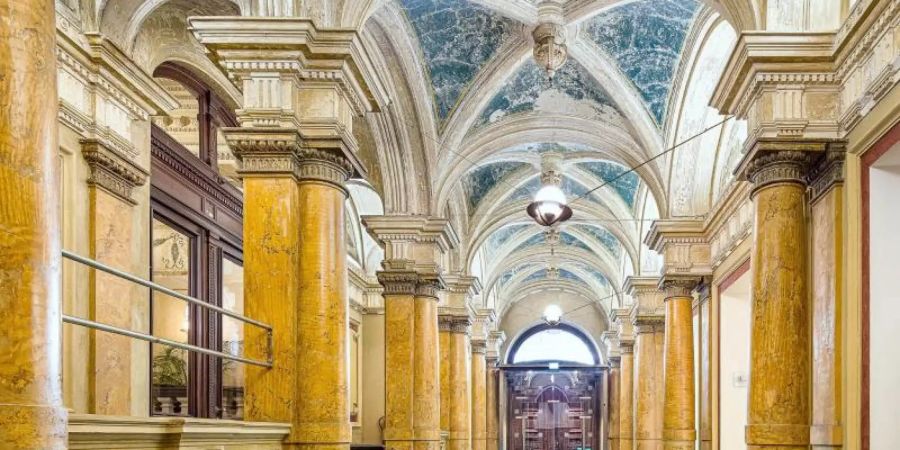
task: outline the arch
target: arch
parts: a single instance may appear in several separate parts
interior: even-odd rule
[[[538,323],[520,332],[513,340],[507,349],[507,354],[505,358],[506,363],[512,365],[519,364],[532,363],[563,362],[569,364],[592,366],[596,366],[602,364],[601,354],[597,345],[587,332],[575,324],[564,321],[556,325],[552,325],[545,323]],[[517,355],[525,344],[535,337],[540,338],[543,333],[549,332],[558,331],[575,338],[582,343],[589,353],[590,361],[586,358],[579,360],[561,360],[556,358],[538,359],[517,362]]]

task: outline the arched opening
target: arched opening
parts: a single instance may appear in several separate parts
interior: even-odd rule
[[[509,348],[507,360],[507,364],[526,364],[530,365],[556,363],[561,366],[574,365],[596,366],[601,362],[599,353],[596,346],[590,337],[576,326],[566,323],[561,323],[554,326],[547,324],[539,324],[523,332],[513,343]]]
[[[599,448],[605,429],[602,412],[605,371],[601,364],[601,356],[590,336],[573,324],[563,322],[555,325],[544,323],[536,325],[519,334],[509,347],[503,368],[506,384],[505,411],[507,448],[511,450],[544,449],[571,450]]]

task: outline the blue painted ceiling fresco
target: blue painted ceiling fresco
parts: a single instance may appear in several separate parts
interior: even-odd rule
[[[532,200],[541,186],[540,178],[536,176],[510,194],[506,201],[511,201]]]
[[[463,185],[467,195],[470,213],[474,212],[480,202],[490,191],[494,187],[499,183],[501,183],[504,177],[517,170],[528,165],[528,164],[520,162],[504,161],[482,165],[469,172],[464,180]]]
[[[518,113],[545,110],[556,112],[563,110],[567,113],[621,122],[621,115],[605,91],[587,71],[571,57],[558,72],[553,80],[549,81],[544,70],[537,66],[533,59],[529,58],[518,70],[505,85],[490,101],[481,114],[475,126],[496,122],[504,117]]]
[[[528,224],[514,224],[502,228],[496,231],[487,239],[486,246],[489,252],[493,252],[504,244],[513,236],[529,226]]]
[[[579,167],[589,172],[598,178],[603,182],[609,182],[617,177],[622,176],[612,182],[608,186],[616,190],[629,207],[633,207],[639,182],[639,178],[637,174],[633,172],[623,175],[628,169],[618,164],[605,161],[593,161],[591,162],[578,163]]]
[[[585,30],[588,36],[616,60],[621,71],[632,80],[658,123],[663,123],[667,100],[673,76],[688,29],[699,4],[697,0],[638,0],[608,10],[589,20]]]
[[[560,243],[563,245],[576,247],[592,253],[595,253],[586,243],[574,236],[568,233],[562,232],[560,235]]]
[[[438,115],[444,120],[456,104],[465,88],[506,39],[520,26],[515,22],[467,0],[399,0],[417,34],[432,83]]]
[[[571,225],[578,230],[587,234],[595,238],[609,250],[614,256],[619,257],[621,249],[621,244],[615,236],[605,229],[597,226],[584,224]]]

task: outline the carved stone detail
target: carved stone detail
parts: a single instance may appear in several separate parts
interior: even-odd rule
[[[439,274],[419,274],[415,291],[415,295],[418,297],[428,297],[436,300],[438,297],[438,293],[444,286]]]
[[[451,315],[440,314],[438,317],[438,324],[439,332],[453,332],[453,326],[455,318]]]
[[[304,148],[299,150],[297,155],[299,160],[298,174],[298,178],[301,182],[308,181],[315,181],[333,184],[343,189],[346,182],[353,172],[353,168],[349,160],[342,156],[331,152],[313,149]]]
[[[665,293],[665,299],[667,299],[678,297],[692,297],[692,293],[701,281],[701,279],[697,277],[666,277],[660,282],[660,287]]]
[[[468,316],[455,316],[452,326],[452,332],[459,334],[469,334],[471,330],[471,326],[472,322]]]
[[[472,354],[486,354],[487,348],[486,342],[483,340],[473,340],[471,343]]]
[[[777,183],[790,183],[805,184],[807,167],[810,159],[810,153],[802,151],[783,150],[785,151],[768,151],[757,154],[747,166],[746,173],[748,180],[753,184],[755,192],[769,185]]]
[[[566,43],[566,34],[565,25],[551,22],[539,24],[535,29],[532,34],[535,44],[533,51],[533,56],[538,65],[544,69],[551,80],[554,76],[556,71],[565,64],[568,54]]]
[[[145,184],[149,173],[124,156],[101,141],[96,139],[84,139],[81,141],[82,147],[82,155],[90,168],[90,175],[87,182],[90,186],[101,188],[118,198],[132,205],[138,204],[131,196],[134,188]]]
[[[415,271],[379,271],[376,275],[379,281],[384,288],[383,295],[415,295],[419,277]]]
[[[810,167],[808,178],[811,194],[811,199],[813,203],[820,197],[829,191],[833,187],[844,182],[844,165],[846,154],[846,148],[842,143],[840,145],[832,145],[826,153]]]

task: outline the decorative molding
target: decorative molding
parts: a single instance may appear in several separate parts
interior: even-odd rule
[[[116,197],[132,205],[136,205],[137,201],[132,198],[132,192],[134,188],[145,184],[149,176],[149,172],[138,166],[129,159],[98,139],[81,139],[82,155],[90,169],[90,175],[87,180],[88,185],[101,188]]]
[[[471,342],[471,349],[473,354],[482,354],[482,355],[486,354],[487,348],[487,342],[483,339],[473,339]]]
[[[413,270],[386,270],[376,272],[378,280],[384,288],[383,295],[407,295],[414,296],[416,293],[419,277],[418,273]]]
[[[664,291],[666,300],[673,298],[692,298],[692,293],[703,280],[699,277],[665,276],[660,282],[660,289]]]
[[[436,300],[438,299],[438,292],[444,288],[444,282],[439,273],[419,273],[415,291],[416,298],[421,297]]]
[[[809,170],[808,179],[808,183],[810,188],[811,198],[810,203],[814,203],[822,196],[828,192],[834,187],[844,182],[844,166],[846,155],[846,146],[841,142],[830,147],[828,151],[812,164]]]
[[[460,240],[450,221],[442,218],[423,216],[363,216],[362,221],[370,235],[385,248],[385,260],[409,260],[418,254],[439,252],[445,253],[459,245]],[[416,265],[436,266],[436,260],[415,260]]]
[[[228,181],[211,170],[207,171],[200,168],[196,164],[189,161],[189,151],[162,130],[151,133],[151,154],[153,161],[170,169],[192,184],[192,186],[207,195],[215,204],[239,217],[243,217],[243,200],[239,190],[232,187]]]

